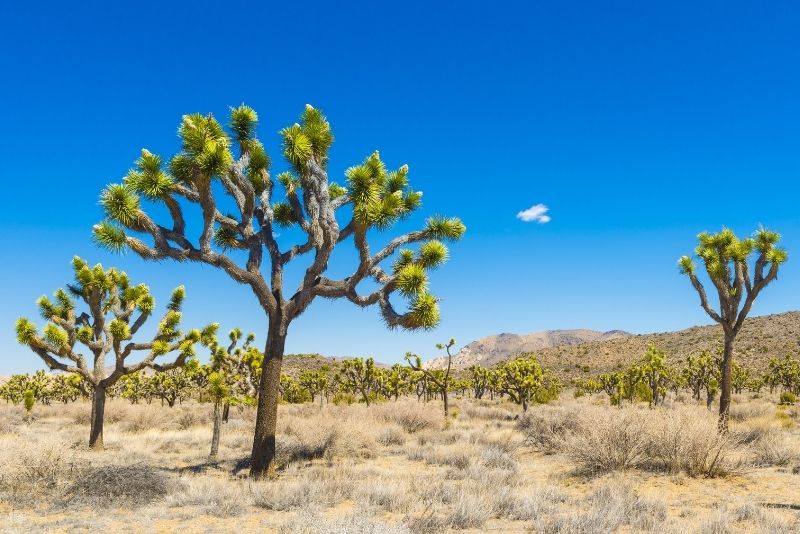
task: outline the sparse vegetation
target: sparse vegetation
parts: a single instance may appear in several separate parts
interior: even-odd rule
[[[215,462],[207,463],[211,415],[192,398],[170,408],[157,402],[133,404],[121,398],[109,400],[107,452],[100,457],[74,445],[80,442],[73,420],[86,418],[89,402],[36,406],[37,417],[28,425],[0,434],[0,500],[18,508],[17,520],[46,530],[60,524],[69,530],[84,528],[83,510],[104,507],[104,529],[160,530],[178,521],[186,528],[237,532],[255,525],[266,531],[321,532],[331,528],[408,532],[476,530],[557,532],[658,531],[694,531],[698,525],[726,525],[731,528],[790,531],[800,527],[800,517],[775,496],[791,496],[796,479],[798,428],[787,428],[775,417],[776,399],[738,399],[729,434],[719,434],[703,399],[677,402],[669,391],[665,402],[650,410],[644,401],[612,409],[591,395],[575,399],[571,394],[546,404],[533,404],[522,417],[512,399],[455,399],[452,406],[460,415],[444,426],[439,405],[416,400],[414,395],[343,406],[316,403],[282,404],[276,478],[256,483],[240,479],[236,474],[247,469],[248,431],[256,410],[245,404],[234,405]],[[0,408],[4,419],[20,416],[12,403]],[[732,506],[723,510],[715,503],[724,496]],[[133,506],[137,511],[133,518],[126,511]]]

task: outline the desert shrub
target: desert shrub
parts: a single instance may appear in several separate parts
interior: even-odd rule
[[[567,433],[575,431],[580,423],[574,412],[561,407],[542,407],[527,412],[517,421],[517,428],[525,437],[527,443],[546,454],[552,454],[558,452],[564,448],[564,438]]]
[[[524,492],[519,496],[513,497],[513,508],[507,504],[505,515],[510,519],[529,521],[536,520],[555,514],[569,498],[567,494],[555,487],[547,487],[543,488],[534,488],[528,492]]]
[[[324,457],[327,451],[331,449],[336,438],[336,432],[322,433],[313,439],[303,440],[294,435],[283,436],[276,441],[276,463],[280,466],[284,466],[290,463],[300,461],[307,461]]]
[[[79,472],[67,490],[67,497],[72,501],[76,500],[101,506],[144,505],[163,498],[168,494],[175,484],[169,476],[162,471],[146,464],[135,464],[123,466],[110,465],[92,466]]]
[[[404,445],[406,441],[406,437],[402,430],[394,426],[388,426],[380,431],[376,439],[381,444],[385,446],[400,446]]]
[[[453,528],[457,529],[480,528],[494,515],[494,511],[491,499],[485,498],[487,497],[462,488],[455,499],[448,517],[447,523]]]
[[[780,430],[770,429],[758,439],[752,443],[751,448],[753,452],[755,465],[764,467],[767,466],[784,466],[789,464],[800,456],[800,451],[796,440],[785,432]]]
[[[782,391],[779,397],[779,404],[784,405],[794,405],[798,399],[797,395],[789,391]]]
[[[387,512],[396,513],[407,512],[410,506],[412,497],[406,489],[397,485],[386,485],[379,482],[363,486],[356,492],[355,499],[359,504],[370,507],[375,507]]]
[[[774,411],[774,405],[766,402],[740,402],[738,403],[732,403],[730,407],[729,416],[731,420],[741,422],[766,416],[770,414]]]
[[[35,500],[40,502],[44,496],[60,496],[81,469],[80,464],[77,460],[72,449],[57,441],[47,440],[39,443],[27,443],[17,442],[3,449],[0,458],[0,493],[5,501],[20,503]]]
[[[542,517],[534,521],[535,531],[546,533],[559,533],[592,534],[600,532],[615,532],[626,526],[632,531],[637,532],[647,531],[656,532],[666,519],[666,505],[662,502],[639,497],[631,488],[623,483],[612,483],[599,488],[585,498],[569,503],[568,511]]]
[[[181,410],[175,419],[175,422],[178,428],[182,430],[186,430],[196,426],[205,425],[209,423],[207,416],[202,409],[206,407],[202,405],[188,410]]]
[[[583,469],[593,472],[602,472],[639,467],[648,459],[648,437],[646,432],[645,421],[641,414],[626,410],[621,412],[609,411],[595,411],[591,415],[583,414],[580,418],[578,430],[571,433],[565,441],[565,450],[569,457]]]
[[[354,513],[342,516],[330,517],[324,517],[317,510],[309,509],[300,512],[281,525],[280,532],[290,532],[298,534],[322,534],[337,533],[360,534],[406,534],[410,532],[404,525],[392,525],[381,520],[362,513]]]
[[[317,493],[317,488],[307,480],[300,479],[288,481],[270,481],[254,485],[252,489],[254,504],[261,508],[276,511],[284,511],[305,508],[316,501]]]
[[[398,425],[407,433],[412,434],[428,428],[433,428],[441,423],[441,416],[438,414],[407,403],[388,403],[375,408],[376,412],[376,416],[386,421],[394,423]]]
[[[345,405],[349,406],[357,402],[356,398],[353,394],[349,393],[344,393],[340,392],[335,394],[332,399],[332,403],[335,405]]]
[[[499,420],[514,420],[518,415],[517,408],[507,404],[493,404],[489,405],[479,404],[476,405],[470,404],[465,407],[464,412],[470,419]]]
[[[481,461],[486,467],[510,470],[516,470],[518,467],[518,462],[511,453],[498,447],[490,446],[483,449],[480,457]]]
[[[690,409],[668,411],[656,414],[648,433],[648,467],[655,470],[666,470],[673,473],[684,472],[691,476],[721,476],[737,470],[741,465],[732,457],[741,444],[733,433],[721,434],[717,431],[716,418],[707,412]]]
[[[193,506],[201,508],[205,514],[218,517],[231,517],[241,514],[252,502],[252,495],[241,481],[207,478],[189,478],[182,487],[170,492],[166,500],[167,505],[173,507]]]

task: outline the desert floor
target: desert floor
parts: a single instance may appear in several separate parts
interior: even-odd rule
[[[418,403],[415,397],[368,406],[281,405],[279,425],[279,471],[274,479],[253,482],[245,477],[254,417],[253,409],[232,408],[230,421],[224,425],[218,461],[209,462],[211,405],[188,402],[173,408],[111,400],[106,410],[105,452],[87,451],[89,404],[36,406],[28,421],[21,406],[0,406],[0,526],[4,532],[309,532],[530,532],[559,533],[634,532],[800,532],[800,416],[796,407],[780,407],[772,397],[736,396],[731,431],[725,438],[716,434],[716,417],[702,405],[681,394],[652,411],[645,405],[610,407],[604,394],[574,399],[568,392],[552,405],[533,405],[526,414],[508,401],[455,399],[450,419],[444,420],[440,401]]]

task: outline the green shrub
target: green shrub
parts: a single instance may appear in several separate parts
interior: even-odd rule
[[[796,403],[798,399],[797,395],[789,391],[785,391],[780,394],[779,400],[779,404],[784,405],[792,405]]]
[[[357,400],[353,394],[349,393],[338,393],[333,396],[332,401],[335,405],[343,405],[341,404],[349,405],[353,404],[357,402]]]

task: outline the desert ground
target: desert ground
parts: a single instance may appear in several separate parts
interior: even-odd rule
[[[735,396],[730,433],[717,434],[715,414],[685,395],[670,396],[663,407],[649,409],[645,403],[610,407],[605,394],[574,398],[568,391],[550,405],[532,405],[525,415],[518,406],[503,400],[454,399],[450,418],[444,421],[440,402],[408,398],[371,405],[281,405],[279,423],[279,470],[273,478],[255,482],[245,477],[254,417],[252,408],[234,408],[223,430],[218,460],[210,463],[211,407],[189,401],[173,408],[115,400],[108,405],[104,452],[87,450],[89,403],[36,406],[28,419],[21,406],[0,406],[0,523],[4,532],[306,532],[512,532],[579,533],[623,532],[778,533],[800,531],[800,416],[796,407],[778,406],[776,397]]]

